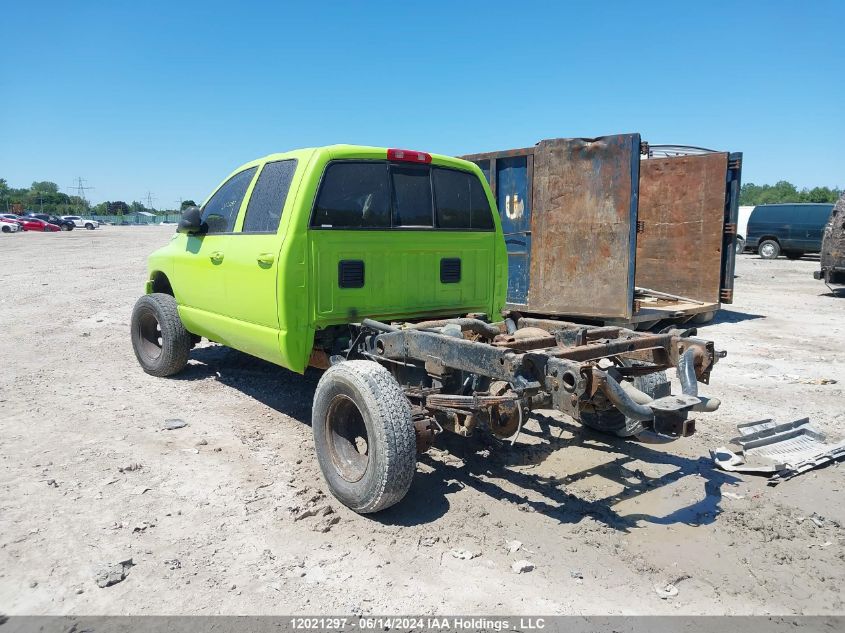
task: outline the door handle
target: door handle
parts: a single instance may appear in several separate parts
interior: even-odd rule
[[[220,251],[215,251],[210,254],[210,260],[214,263],[219,263],[223,261],[224,257],[224,253]]]
[[[260,264],[271,265],[274,261],[275,257],[273,253],[262,253],[257,256],[257,262]]]

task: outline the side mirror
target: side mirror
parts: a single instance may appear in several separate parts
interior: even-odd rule
[[[203,223],[201,219],[201,209],[197,207],[188,207],[183,212],[177,228],[177,233],[194,234],[205,233],[207,228]]]

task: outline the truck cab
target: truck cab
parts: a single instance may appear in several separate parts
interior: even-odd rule
[[[315,335],[328,328],[367,319],[411,319],[472,313],[497,314],[503,307],[506,288],[506,257],[500,223],[490,191],[477,165],[461,160],[428,153],[345,145],[338,145],[271,155],[243,165],[226,178],[201,206],[196,226],[182,224],[170,243],[150,256],[147,293],[165,291],[175,297],[179,315],[187,331],[303,373],[313,355]]]

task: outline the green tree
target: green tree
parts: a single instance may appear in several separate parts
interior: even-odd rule
[[[183,200],[181,204],[180,211],[182,211],[187,208],[190,207],[197,206],[197,204],[192,200]]]

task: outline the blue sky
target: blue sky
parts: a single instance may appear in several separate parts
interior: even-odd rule
[[[264,154],[299,147],[345,142],[401,147],[454,154],[527,146],[545,138],[640,132],[648,142],[686,144],[745,152],[743,182],[771,183],[784,178],[800,186],[845,186],[845,2],[782,2],[404,2],[171,2],[9,2],[0,12],[4,25],[0,64],[4,96],[0,102],[0,176],[14,186],[27,186],[34,180],[52,180],[66,191],[78,175],[88,180],[92,201],[144,199],[151,190],[156,208],[174,207],[178,198],[202,199],[235,166]]]

